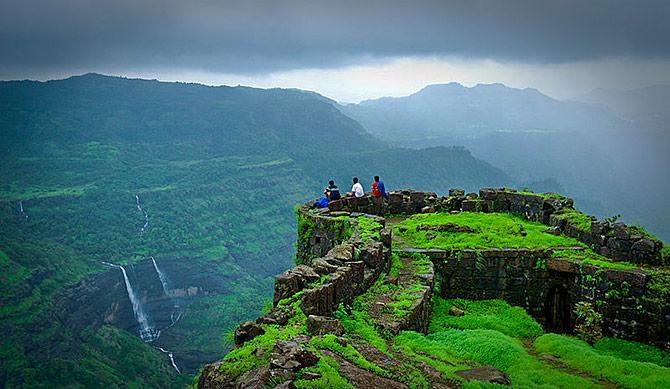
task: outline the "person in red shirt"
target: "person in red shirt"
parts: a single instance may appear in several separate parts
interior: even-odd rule
[[[385,187],[379,176],[375,176],[374,181],[371,186],[373,196],[378,197],[382,197],[387,198],[387,194],[385,190]]]

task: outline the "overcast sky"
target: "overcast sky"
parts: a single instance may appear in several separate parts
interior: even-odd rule
[[[552,96],[565,98],[596,88],[632,88],[654,84],[670,84],[670,1],[530,1],[317,1],[276,1],[129,0],[125,1],[47,0],[0,0],[0,79],[49,79],[90,72],[167,80],[193,81],[211,84],[294,87],[313,90],[344,102],[389,95],[409,94],[427,84],[454,81],[469,84],[498,82],[517,87],[535,87]]]

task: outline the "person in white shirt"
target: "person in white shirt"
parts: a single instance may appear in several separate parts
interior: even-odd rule
[[[364,191],[362,186],[359,182],[358,178],[357,177],[353,177],[353,181],[352,192],[355,197],[363,197],[364,195]]]

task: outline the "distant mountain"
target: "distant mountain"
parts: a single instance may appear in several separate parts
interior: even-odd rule
[[[645,130],[650,130],[670,132],[670,85],[655,85],[647,87],[629,90],[615,90],[597,89],[582,95],[576,96],[574,100],[590,103],[601,104],[605,106],[625,119],[631,121],[631,124]]]
[[[664,193],[670,192],[670,173],[664,167],[670,165],[670,140],[668,104],[669,88],[661,86],[626,92],[598,91],[583,97],[584,102],[562,101],[551,98],[534,89],[517,89],[495,84],[466,87],[455,83],[428,86],[409,96],[393,98],[387,97],[362,102],[358,104],[338,105],[342,112],[361,123],[372,135],[401,147],[463,146],[472,151],[473,155],[503,169],[517,179],[519,184],[538,183],[536,190],[547,186],[541,183],[551,182],[576,198],[585,211],[601,216],[620,212],[630,222],[643,224],[665,239],[670,241],[670,209],[659,210],[656,204],[664,202]]]
[[[502,185],[512,180],[499,169],[477,159],[462,147],[435,147],[420,151],[393,147],[370,136],[359,123],[341,113],[330,100],[314,93],[297,90],[220,87],[128,79],[89,74],[50,82],[19,81],[0,82],[0,328],[0,387],[182,387],[202,363],[219,359],[229,346],[225,336],[238,322],[256,317],[271,297],[272,276],[291,266],[295,236],[294,205],[319,196],[331,177],[346,191],[352,176],[357,175],[367,187],[374,174],[381,174],[388,188],[411,187],[445,192],[452,185],[472,190],[484,185]],[[160,337],[146,344],[136,336],[147,327]],[[171,352],[182,374],[178,374],[171,361],[158,347]]]
[[[392,140],[415,139],[421,137],[475,137],[493,131],[542,131],[542,132],[583,130],[586,122],[601,129],[622,126],[621,122],[609,112],[601,107],[581,103],[559,101],[544,95],[535,89],[520,89],[510,88],[500,84],[479,84],[471,88],[465,87],[457,83],[430,85],[415,93],[405,97],[393,98],[388,97],[341,106],[342,111],[358,121],[372,133]]]

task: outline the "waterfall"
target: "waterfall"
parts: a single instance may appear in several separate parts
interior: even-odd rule
[[[166,275],[160,270],[154,257],[150,256],[155,270],[162,285],[165,297],[169,297],[167,279]],[[174,308],[170,316],[171,324],[167,327],[165,329],[169,328],[175,325],[182,317],[183,313],[180,308],[178,304],[173,301],[174,305],[173,308]]]
[[[145,314],[140,300],[136,294],[131,284],[124,266],[103,262],[104,264],[115,267],[120,269],[123,275],[129,300],[130,300],[133,310],[135,318],[140,327],[140,338],[145,342],[149,342],[154,341],[157,337],[157,333],[149,324],[146,314]]]
[[[148,226],[149,222],[148,213],[142,209],[140,202],[140,198],[138,194],[135,195],[136,201],[136,206],[139,211],[143,213],[145,220],[143,227],[141,227],[140,234],[143,234]]]
[[[182,374],[181,373],[178,367],[175,362],[173,353],[169,351],[164,349],[161,347],[157,347],[160,351],[166,354],[167,354],[170,359],[172,365],[178,374]]]
[[[19,202],[19,213],[24,216],[25,216],[26,220],[28,217],[29,216],[25,213],[22,201],[21,199]]]
[[[168,287],[166,278],[164,273],[160,271],[156,262],[153,256],[151,256],[151,258],[152,262],[160,281],[161,282],[165,297],[166,296],[168,296]]]

